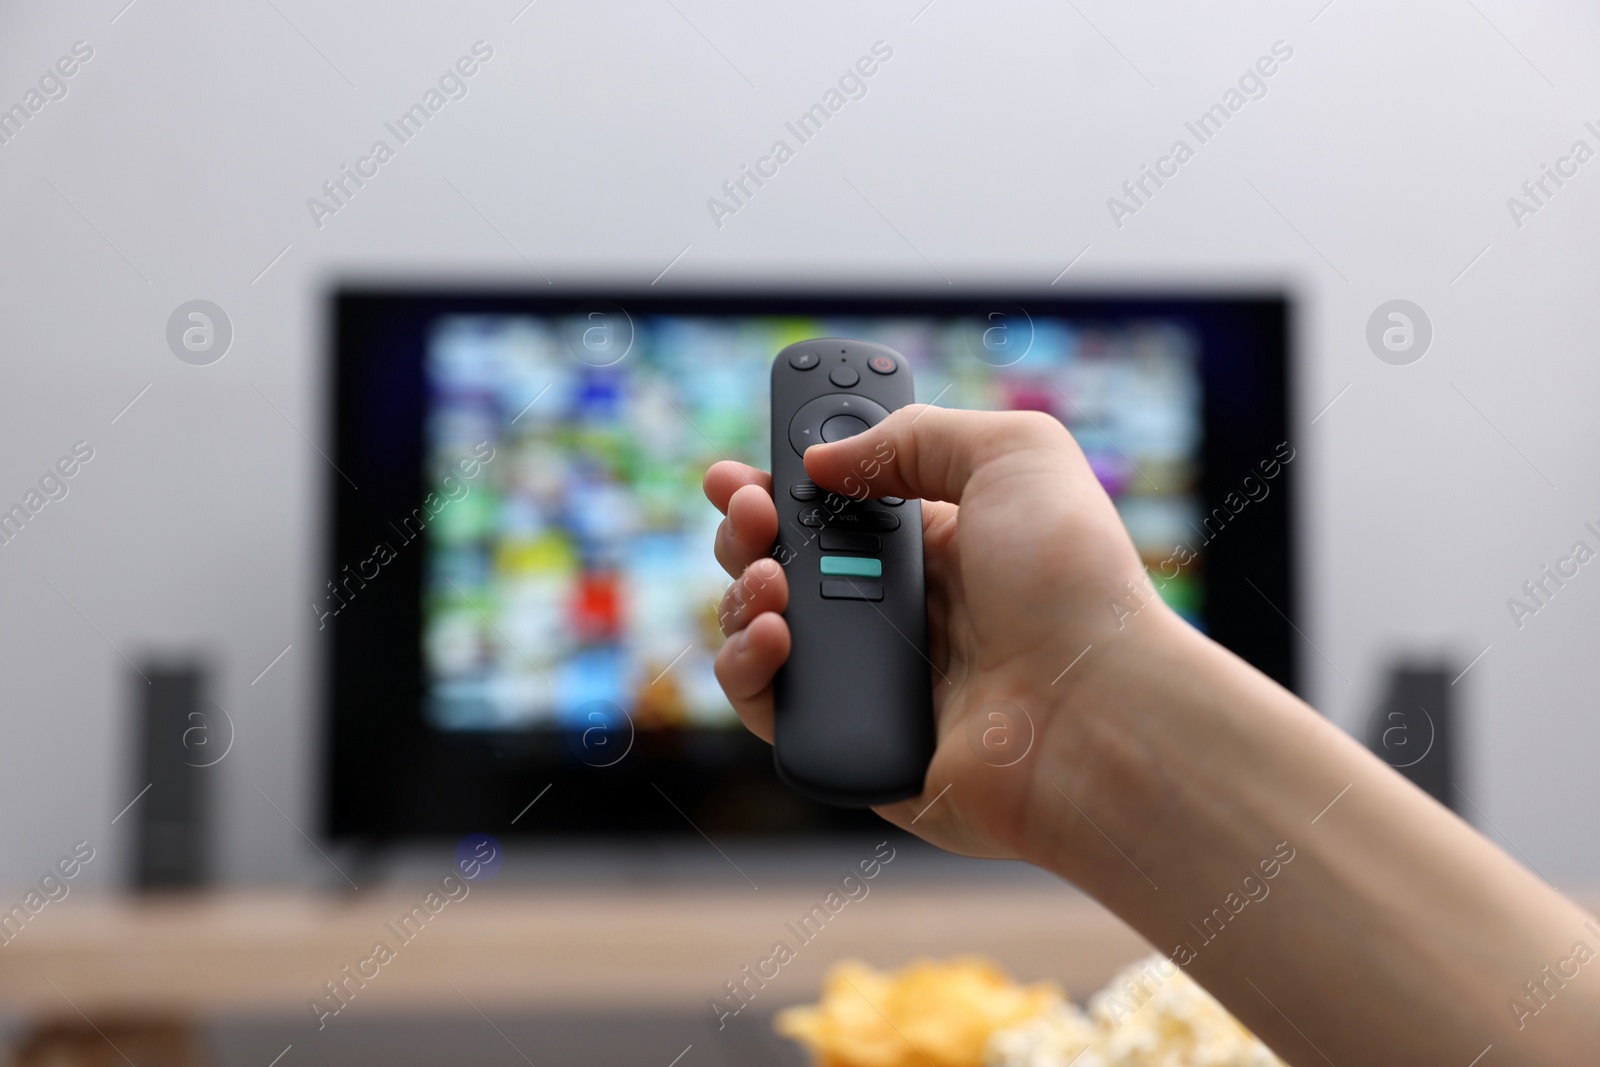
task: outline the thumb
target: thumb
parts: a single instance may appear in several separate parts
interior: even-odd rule
[[[820,486],[854,499],[894,496],[959,503],[973,474],[995,458],[1029,448],[1058,448],[1071,439],[1061,422],[1041,412],[992,412],[957,410],[918,404],[898,409],[878,424],[851,438],[807,448],[803,458],[807,474]]]

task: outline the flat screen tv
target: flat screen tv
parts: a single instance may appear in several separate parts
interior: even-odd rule
[[[710,551],[718,516],[699,490],[703,469],[720,458],[767,466],[769,360],[789,342],[824,335],[882,341],[911,361],[919,400],[950,407],[1045,410],[1067,424],[1115,501],[1162,595],[1189,621],[1285,684],[1294,685],[1291,491],[1297,466],[1288,429],[1290,307],[1281,295],[814,292],[547,292],[345,287],[332,295],[332,460],[326,578],[310,606],[326,649],[324,814],[330,837],[378,842],[485,832],[504,836],[775,835],[863,831],[873,815],[815,806],[778,783],[767,748],[741,728],[713,678],[718,601],[728,581]]]

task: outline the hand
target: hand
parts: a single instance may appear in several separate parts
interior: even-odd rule
[[[919,798],[878,809],[885,818],[953,852],[1028,860],[1078,884],[1183,967],[1288,1061],[1298,1063],[1468,1062],[1488,1044],[1505,1063],[1589,1063],[1600,1044],[1600,980],[1568,977],[1555,1000],[1525,994],[1526,982],[1591,957],[1598,924],[1285,690],[1194,630],[1161,604],[1109,499],[1063,426],[1041,414],[963,412],[912,406],[853,438],[808,449],[804,462],[811,479],[836,493],[923,498],[925,564],[937,747]],[[716,661],[718,677],[744,722],[764,739],[772,736],[772,678],[789,653],[784,574],[769,557],[778,522],[766,474],[721,462],[705,476],[706,495],[728,516],[716,535],[716,557],[738,579],[723,603],[727,640]],[[1026,726],[992,746],[990,711],[1016,706],[1032,720],[1032,745],[1017,759]],[[1219,938],[1195,925],[1227,923]]]
[[[1074,440],[1058,421],[1041,413],[966,412],[914,405],[855,437],[806,450],[805,469],[818,486],[846,495],[921,497],[937,748],[920,797],[877,809],[882,816],[946,849],[974,856],[1035,859],[1048,847],[1040,813],[1064,808],[1062,797],[1089,787],[1084,756],[1106,744],[1092,735],[1093,708],[1116,699],[1114,652],[1134,590],[1148,602],[1135,622],[1148,633],[1177,620],[1160,604],[1116,511]],[[717,559],[737,580],[723,600],[722,620],[728,639],[716,660],[716,674],[744,724],[761,738],[772,739],[772,679],[791,649],[788,627],[781,615],[789,597],[783,570],[770,556],[779,523],[768,474],[725,461],[710,468],[703,482],[708,499],[726,515],[714,540]],[[1050,830],[1059,848],[1062,819]]]

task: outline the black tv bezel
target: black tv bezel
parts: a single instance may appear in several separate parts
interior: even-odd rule
[[[421,713],[421,551],[405,550],[326,627],[320,691],[323,729],[322,826],[331,839],[369,843],[451,838],[475,832],[522,837],[670,837],[703,833],[776,836],[867,832],[876,816],[815,805],[783,789],[774,775],[767,746],[738,730],[636,738],[636,757],[604,770],[570,758],[560,737],[539,733],[444,733],[426,724]],[[619,305],[631,314],[969,317],[988,307],[1024,307],[1031,313],[1113,321],[1147,318],[1183,321],[1199,335],[1204,419],[1201,490],[1208,513],[1289,439],[1291,323],[1288,295],[1273,291],[1140,294],[967,291],[959,293],[704,290],[663,292],[412,287],[400,283],[336,286],[329,299],[331,461],[325,492],[330,516],[320,561],[329,578],[368,552],[375,532],[416,505],[426,491],[422,458],[422,359],[428,323],[443,313],[560,314],[599,304]],[[1285,464],[1265,499],[1250,506],[1206,547],[1206,622],[1211,635],[1282,684],[1297,688],[1294,495],[1297,465]],[[385,411],[402,425],[374,433],[362,422],[369,386],[385,391]],[[383,358],[384,374],[363,379],[367,359]]]

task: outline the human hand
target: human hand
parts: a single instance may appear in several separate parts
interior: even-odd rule
[[[949,850],[976,856],[1039,859],[1047,844],[1040,812],[1058,807],[1084,780],[1086,753],[1105,748],[1106,740],[1093,737],[1095,710],[1117,700],[1118,662],[1127,662],[1127,641],[1106,642],[1107,631],[1122,629],[1112,603],[1129,603],[1129,588],[1146,593],[1150,606],[1140,612],[1139,629],[1153,634],[1174,620],[1148,585],[1140,559],[1113,506],[1072,437],[1058,421],[1039,412],[969,412],[913,405],[854,437],[806,450],[806,472],[819,486],[847,496],[921,497],[936,749],[920,797],[877,809],[883,817]],[[715,538],[716,558],[737,580],[725,596],[721,614],[728,640],[716,658],[716,675],[744,723],[763,739],[772,740],[772,679],[790,651],[790,631],[781,615],[789,595],[782,566],[769,557],[779,527],[768,474],[741,464],[722,461],[706,472],[705,493],[726,517]],[[1078,658],[1098,641],[1104,651]]]

